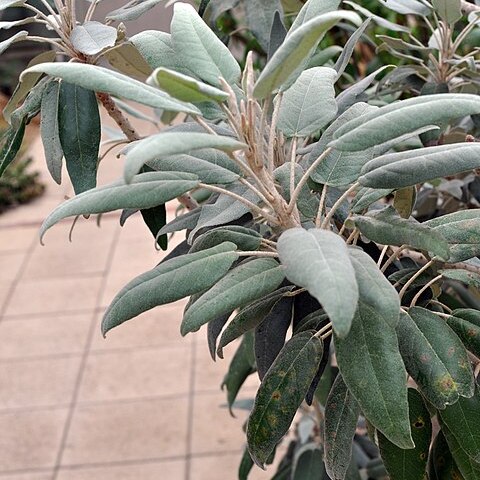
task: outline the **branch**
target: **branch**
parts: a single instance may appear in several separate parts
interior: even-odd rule
[[[435,283],[441,279],[442,279],[442,275],[438,275],[421,288],[419,292],[415,295],[410,305],[410,307],[414,307],[422,294]]]
[[[465,0],[462,0],[461,3],[461,7],[463,11],[467,14],[469,14],[475,12],[480,12],[480,7]]]
[[[335,203],[324,220],[321,226],[322,229],[328,228],[327,227],[332,219],[335,212],[341,205],[343,201],[347,198],[349,194],[353,192],[357,187],[358,189],[359,184],[360,183],[356,182],[348,189],[347,189]]]

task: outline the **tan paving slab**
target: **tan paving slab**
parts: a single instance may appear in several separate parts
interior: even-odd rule
[[[0,282],[4,283],[8,283],[13,281],[18,275],[23,262],[26,256],[26,252],[15,253],[11,252],[0,252]],[[0,235],[2,233],[0,229]]]
[[[52,315],[32,317],[12,317],[0,321],[0,360],[17,358],[22,359],[41,356],[72,354],[81,354],[84,350],[88,332],[94,313],[64,315]]]
[[[53,471],[46,471],[48,472],[32,473],[23,473],[3,475],[0,475],[1,480],[52,480]]]
[[[28,250],[35,238],[38,238],[38,227],[34,226],[19,226],[17,227],[0,228],[0,252],[20,252]],[[21,216],[14,215],[18,222],[22,220]],[[0,220],[2,217],[0,214]],[[12,216],[14,212],[12,211]]]
[[[90,310],[96,307],[96,302],[102,280],[102,276],[89,276],[91,277],[71,278],[53,278],[24,281],[19,282],[14,292],[6,310],[5,315],[32,315],[44,313],[65,313]]]
[[[55,462],[67,413],[65,409],[57,410],[22,411],[11,413],[0,413],[0,468],[0,472],[25,469],[44,468],[53,467]]]
[[[135,460],[168,458],[185,455],[186,451],[187,411],[187,399],[164,399],[132,401],[127,403],[108,403],[96,406],[78,406],[74,414],[62,461],[62,465],[78,465]]]
[[[80,363],[80,356],[63,358],[52,358],[3,362],[0,366],[0,408],[21,408],[66,405],[71,401],[75,381]]]
[[[173,347],[175,348],[151,349],[134,349],[117,352],[105,352],[89,356],[85,369],[79,395],[79,402],[97,402],[124,399],[132,399],[159,396],[187,395],[189,387],[191,349],[187,347]]]
[[[61,469],[56,480],[183,480],[185,476],[185,461],[163,461],[161,462],[149,463],[130,465],[113,466],[75,469]]]

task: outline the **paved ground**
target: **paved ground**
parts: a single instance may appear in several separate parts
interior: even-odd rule
[[[47,179],[48,191],[41,199],[0,216],[0,480],[170,480],[235,480],[243,442],[242,424],[246,415],[233,420],[223,406],[226,396],[218,389],[228,363],[213,363],[208,354],[204,330],[186,338],[180,338],[179,325],[184,302],[156,309],[111,332],[105,341],[101,336],[99,326],[102,313],[117,291],[133,277],[155,265],[164,254],[153,249],[153,242],[140,218],[130,218],[124,228],[120,228],[117,215],[105,215],[98,229],[94,219],[78,221],[71,243],[67,240],[71,222],[61,223],[47,233],[43,248],[38,242],[38,227],[47,214],[69,193],[69,187],[58,187]],[[37,140],[33,146],[37,168],[44,169],[41,146]],[[111,155],[106,161],[110,163],[109,176],[117,177],[119,161]],[[265,479],[271,476],[258,471],[251,479]],[[252,386],[243,396],[251,396]],[[100,182],[109,180],[104,174]]]

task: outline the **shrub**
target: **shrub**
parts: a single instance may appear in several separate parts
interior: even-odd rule
[[[278,444],[287,433],[298,410],[305,416],[274,478],[359,478],[358,468],[369,466],[368,476],[382,476],[381,461],[366,462],[376,447],[358,435],[352,457],[352,442],[359,419],[379,448],[387,471],[392,479],[460,478],[477,479],[480,471],[480,438],[474,428],[480,415],[480,395],[476,382],[480,352],[480,316],[476,292],[480,282],[480,210],[477,203],[478,187],[473,172],[480,167],[480,144],[475,142],[475,115],[480,114],[480,96],[469,93],[428,94],[398,101],[386,94],[374,106],[366,102],[376,74],[337,92],[357,41],[367,27],[355,10],[339,9],[340,0],[308,0],[286,31],[280,2],[252,2],[259,25],[251,30],[269,59],[260,72],[255,69],[254,54],[249,51],[242,69],[233,55],[190,5],[176,2],[170,34],[150,30],[128,38],[122,24],[116,29],[110,24],[135,18],[157,2],[131,3],[107,15],[107,25],[90,21],[96,3],[90,8],[84,23],[78,26],[69,8],[51,26],[60,34],[55,46],[76,61],[55,64],[43,58],[25,71],[7,114],[17,139],[28,120],[41,111],[42,133],[49,169],[57,182],[63,156],[77,195],[54,210],[42,225],[41,235],[63,218],[123,210],[122,221],[138,210],[164,249],[167,234],[186,230],[186,239],[159,264],[126,285],[107,309],[101,326],[104,333],[159,305],[190,297],[181,326],[182,336],[206,327],[210,351],[215,360],[231,342],[242,339],[223,382],[231,409],[246,378],[257,372],[261,381],[246,427],[247,448],[240,467],[240,478],[245,478],[255,462],[261,468],[271,462]],[[96,187],[101,123],[97,101],[101,103],[123,132],[125,163],[123,177],[113,184]],[[178,121],[145,138],[129,124],[124,112],[139,114],[111,97],[125,98],[160,110],[161,119]],[[335,62],[312,66],[320,40],[332,27],[357,28]],[[446,33],[461,16],[461,1],[434,0],[435,13],[424,0],[407,2],[431,16]],[[165,225],[165,203],[178,198],[184,213]],[[7,165],[15,146],[13,140],[0,161]],[[425,148],[420,136],[437,132]],[[237,2],[212,2],[210,7],[231,6]],[[339,370],[333,381],[332,352]],[[115,70],[96,65],[105,58]],[[3,5],[23,4],[23,0],[4,0]],[[389,0],[388,5],[398,8],[405,3]],[[34,86],[26,97],[25,85]]]

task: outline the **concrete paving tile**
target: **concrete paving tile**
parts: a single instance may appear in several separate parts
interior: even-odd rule
[[[37,232],[43,220],[62,202],[61,198],[53,198],[47,195],[38,198],[27,204],[19,206],[5,212],[0,215],[0,227],[27,226],[36,225]]]
[[[166,399],[142,400],[123,403],[106,404],[95,406],[77,406],[73,418],[63,457],[63,465],[73,465],[135,460],[168,458],[175,456],[182,456],[186,454],[187,410],[187,399]]]
[[[8,283],[1,283],[0,281],[0,309],[2,308],[6,300],[10,290],[10,284]]]
[[[97,227],[95,219],[91,218],[87,221],[83,219],[78,221],[73,232],[71,243],[69,239],[69,233],[72,222],[62,222],[56,225],[45,234],[44,241],[45,245],[37,245],[21,279],[26,279],[69,276],[104,272],[107,264],[108,256],[112,243],[113,236],[117,234],[120,227],[110,221],[102,221],[101,228]]]
[[[53,467],[60,444],[63,428],[67,413],[66,408],[56,410],[32,411],[22,411],[11,413],[0,413],[0,457],[0,472],[25,469],[44,468]],[[30,479],[27,475],[26,479],[31,480],[36,477]]]
[[[176,302],[175,304],[167,305],[155,308],[133,319],[110,331],[105,339],[100,335],[101,315],[99,318],[97,328],[92,343],[92,351],[102,351],[129,348],[137,348],[163,346],[168,347],[173,345],[178,346],[185,346],[191,343],[192,335],[182,337],[180,333],[180,326],[185,302]]]
[[[0,228],[0,252],[18,252],[27,251],[33,242],[34,238],[38,238],[38,227],[34,226],[20,226],[16,227]],[[18,220],[22,219],[19,215]]]
[[[3,362],[0,367],[0,408],[18,408],[63,405],[70,403],[75,381],[80,363],[80,356],[75,357],[55,358]]]
[[[159,480],[163,479],[168,480],[183,480],[185,475],[185,461],[163,461],[151,463],[140,463],[132,465],[127,465],[72,469],[61,469],[56,480]]]
[[[55,316],[13,318],[0,321],[0,360],[16,358],[23,359],[34,356],[73,354],[81,354],[84,348],[93,313]]]
[[[198,394],[194,397],[194,409],[192,431],[192,454],[216,452],[234,451],[245,442],[245,436],[242,430],[242,426],[248,415],[248,412],[237,410],[235,412],[236,418],[233,418],[226,407],[226,396],[225,392]],[[242,396],[239,398],[246,398]]]
[[[176,347],[159,349],[127,350],[120,352],[105,352],[89,356],[85,369],[79,396],[79,402],[97,402],[121,399],[132,399],[159,396],[187,395],[189,387],[191,349],[187,347]]]
[[[15,253],[13,252],[0,252],[0,282],[7,283],[13,281],[16,277],[19,272],[23,262],[26,256],[26,251],[24,252]],[[0,233],[1,236],[1,230]]]
[[[5,315],[22,315],[59,312],[64,313],[81,310],[88,310],[96,307],[96,302],[102,279],[100,275],[80,278],[66,278],[44,279],[26,281],[22,281],[18,284],[8,305]]]
[[[0,478],[3,480],[51,480],[53,475],[53,471],[45,471],[47,472],[31,473],[23,473],[13,474],[1,475],[0,473]]]

